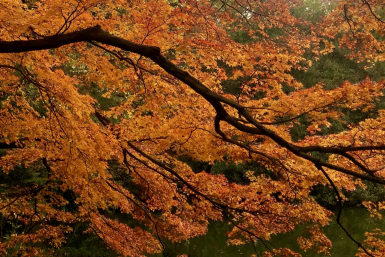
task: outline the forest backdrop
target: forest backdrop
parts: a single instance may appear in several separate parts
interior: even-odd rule
[[[228,235],[230,244],[260,243],[266,247],[265,256],[301,256],[289,248],[274,249],[268,242],[272,235],[286,233],[303,224],[308,226],[308,233],[298,238],[299,247],[327,253],[333,243],[322,232],[333,216],[329,206],[336,206],[336,222],[359,249],[358,256],[383,256],[385,251],[384,232],[379,229],[367,232],[365,242],[357,241],[340,221],[344,204],[363,204],[371,213],[373,219],[381,219],[381,210],[385,208],[385,108],[384,104],[385,14],[382,0],[319,1],[315,0],[152,0],[65,0],[0,0],[0,7],[0,254],[12,256],[48,256],[66,254],[60,251],[74,236],[97,236],[101,246],[123,256],[144,256],[164,251],[170,242],[180,242],[206,233],[209,222],[221,220],[233,226]]]

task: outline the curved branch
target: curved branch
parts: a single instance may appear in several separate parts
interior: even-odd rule
[[[330,184],[333,188],[335,192],[337,197],[338,203],[339,208],[336,221],[337,223],[348,237],[362,249],[367,255],[372,256],[374,256],[372,254],[368,252],[366,248],[359,242],[354,239],[353,237],[346,229],[341,223],[340,220],[342,212],[343,205],[342,204],[342,198],[336,186],[332,180],[326,172],[321,166],[317,166],[318,170],[320,170],[327,179]]]
[[[69,44],[80,42],[90,42],[95,41],[112,46],[117,47],[123,50],[133,52],[150,59],[161,67],[168,73],[186,84],[210,103],[214,108],[217,114],[217,118],[228,123],[240,131],[256,135],[263,135],[269,137],[279,145],[285,148],[298,156],[310,161],[316,165],[330,168],[343,173],[381,184],[385,184],[385,180],[378,177],[365,175],[342,167],[325,162],[313,157],[307,153],[309,149],[298,147],[292,144],[254,119],[244,106],[212,91],[197,79],[174,64],[161,54],[160,48],[152,46],[141,45],[112,35],[102,30],[101,26],[97,26],[66,34],[54,36],[36,40],[24,41],[0,41],[0,53],[16,53],[57,48]],[[246,125],[242,123],[236,118],[228,114],[223,105],[225,104],[235,109],[251,126]],[[378,148],[374,146],[372,147],[366,147],[371,150]]]
[[[277,215],[272,213],[257,211],[249,211],[245,209],[238,208],[229,206],[227,204],[219,202],[215,200],[214,200],[209,196],[203,193],[197,189],[192,184],[187,181],[180,175],[174,170],[169,167],[165,164],[161,162],[150,156],[134,145],[130,142],[126,141],[129,147],[130,147],[134,150],[139,154],[147,159],[156,165],[170,173],[177,178],[177,180],[182,182],[189,189],[197,195],[201,196],[204,199],[211,203],[212,205],[217,207],[223,210],[228,210],[240,212],[246,212],[255,215],[259,214],[270,215],[279,216]],[[165,175],[159,172],[157,173],[161,175],[165,177]],[[148,165],[145,166],[149,167]]]
[[[312,109],[311,109],[293,117],[288,119],[275,122],[260,122],[261,124],[268,125],[274,125],[281,124],[295,120],[305,115],[306,115],[311,112],[328,107],[332,105],[331,103],[325,105],[320,107],[316,107]]]
[[[385,21],[383,20],[375,14],[372,8],[370,3],[366,0],[362,0],[363,3],[368,6],[368,8],[372,16],[378,21],[382,23],[385,23]]]

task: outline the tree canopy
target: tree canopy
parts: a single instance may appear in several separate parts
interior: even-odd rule
[[[206,233],[208,223],[213,220],[224,220],[234,225],[228,240],[233,244],[260,242],[266,246],[266,256],[300,256],[289,249],[274,249],[266,243],[273,234],[286,233],[300,224],[310,224],[310,238],[297,238],[301,248],[327,252],[331,245],[321,228],[330,222],[332,213],[317,202],[310,193],[318,185],[328,186],[334,190],[339,219],[345,198],[341,191],[353,191],[359,186],[365,187],[364,180],[385,185],[385,110],[377,107],[385,86],[381,77],[343,78],[339,84],[327,85],[322,80],[313,85],[303,85],[298,74],[306,71],[322,57],[334,53],[367,70],[385,59],[385,25],[383,0],[306,1],[294,0],[70,0],[0,0],[0,165],[1,169],[0,200],[1,234],[0,253],[24,256],[51,256],[77,229],[77,224],[83,224],[84,232],[98,236],[107,247],[125,256],[142,256],[163,251],[165,240],[177,242]],[[360,256],[381,256],[385,250],[382,231],[368,231],[366,242],[359,242],[340,224],[350,239],[358,245]],[[251,166],[243,183],[234,183],[210,168],[220,162]],[[375,216],[379,216],[385,202],[363,203]],[[323,132],[335,122],[344,124],[343,129],[333,133]],[[306,124],[303,136],[294,138],[293,132],[306,119]],[[360,113],[362,118],[353,122],[345,118],[347,111]],[[194,169],[190,162],[205,164]]]

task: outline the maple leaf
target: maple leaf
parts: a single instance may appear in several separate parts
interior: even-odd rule
[[[329,224],[331,213],[314,200],[310,194],[313,186],[330,184],[337,197],[337,205],[341,208],[343,199],[340,189],[353,190],[363,179],[384,185],[385,137],[385,111],[379,110],[378,116],[364,119],[340,133],[321,135],[323,128],[331,126],[331,120],[342,120],[344,110],[369,112],[383,93],[384,81],[375,82],[367,78],[356,84],[347,81],[328,91],[320,84],[306,89],[292,75],[292,70],[305,70],[313,63],[304,57],[311,52],[317,57],[333,52],[338,47],[348,47],[350,57],[359,61],[384,61],[384,22],[381,18],[381,1],[342,1],[315,26],[302,17],[293,16],[292,9],[301,7],[301,1],[195,1],[191,0],[171,1],[48,0],[27,2],[3,0],[0,4],[0,171],[9,174],[21,167],[25,170],[36,169],[33,179],[5,186],[0,201],[0,216],[18,229],[10,230],[0,245],[1,254],[11,250],[16,255],[49,255],[65,242],[69,233],[80,224],[87,226],[86,232],[95,234],[110,248],[122,255],[139,256],[163,251],[165,237],[175,243],[206,233],[209,221],[228,219],[234,227],[228,234],[231,243],[236,244],[269,240],[272,234],[289,232],[299,224],[316,223],[310,230],[311,238],[298,238],[303,249],[316,245],[319,252],[327,252],[330,242],[318,227]],[[193,169],[184,161],[183,156],[211,166],[220,162],[239,164],[252,163],[260,172],[247,171],[247,183],[232,183],[223,175]],[[292,140],[290,130],[304,118],[310,135],[297,142]],[[365,246],[383,232],[369,234],[365,245],[355,240],[341,224],[339,212],[337,222],[365,254],[372,254]],[[270,251],[265,255],[300,256],[291,250],[283,248]],[[378,240],[377,246],[383,249],[383,242]]]

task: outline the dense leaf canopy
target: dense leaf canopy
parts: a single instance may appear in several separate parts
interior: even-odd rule
[[[300,0],[253,1],[247,0],[65,0],[0,0],[0,164],[3,181],[0,185],[0,218],[6,222],[1,231],[0,254],[51,255],[65,242],[79,224],[86,227],[84,231],[96,235],[110,248],[125,256],[141,256],[162,251],[165,239],[174,242],[205,234],[210,220],[229,220],[235,228],[229,233],[230,243],[265,242],[271,235],[291,231],[299,224],[310,224],[311,238],[298,238],[299,245],[306,250],[314,246],[318,252],[326,252],[332,243],[323,235],[322,227],[330,222],[332,213],[319,204],[310,194],[314,187],[321,185],[332,187],[336,195],[336,205],[340,207],[344,199],[342,190],[351,191],[369,181],[385,185],[385,110],[376,108],[385,86],[385,81],[365,77],[356,82],[347,77],[339,85],[325,85],[322,80],[311,86],[302,84],[294,74],[306,71],[323,56],[337,52],[368,69],[385,60],[385,28],[383,2],[378,0],[319,1],[315,11]],[[243,183],[231,183],[224,175],[212,174],[210,167],[219,162],[253,165]],[[376,231],[367,234],[367,242],[358,242],[342,227],[360,250],[360,255],[382,256],[385,245],[378,237],[384,232]],[[334,133],[322,133],[335,122],[346,122],[346,110],[360,112],[363,119],[345,124],[343,129]],[[298,256],[289,249],[273,249],[266,244],[266,256]],[[305,119],[307,125],[302,137],[293,138],[293,130]],[[374,215],[384,204],[364,202]],[[193,170],[191,162],[205,163],[205,170]]]

